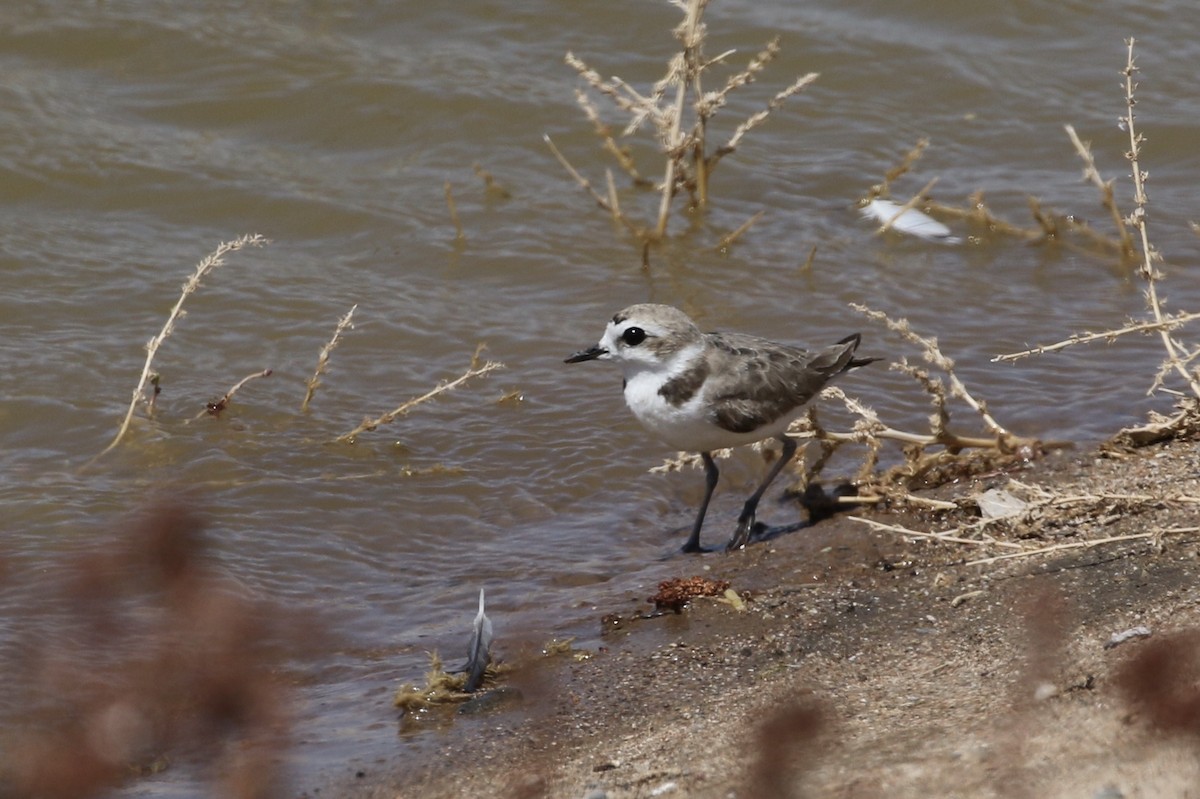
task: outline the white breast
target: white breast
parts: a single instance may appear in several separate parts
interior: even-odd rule
[[[659,392],[664,383],[675,375],[685,370],[694,353],[681,353],[660,371],[640,370],[627,375],[624,395],[627,405],[641,424],[651,433],[676,449],[695,452],[704,452],[751,443],[771,436],[785,428],[788,420],[783,420],[779,430],[764,429],[748,433],[736,433],[725,430],[715,424],[703,387],[684,403],[677,405],[668,402]]]

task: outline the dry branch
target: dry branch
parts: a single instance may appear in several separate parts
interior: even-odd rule
[[[611,202],[599,194],[587,179],[574,168],[553,142],[548,134],[544,134],[543,139],[561,165],[566,169],[573,179],[591,196],[598,206],[609,212],[613,219],[624,225],[638,238],[644,237],[644,230],[631,222],[621,211],[615,203],[615,194]]]
[[[994,546],[1011,549],[1020,550],[1017,554],[1027,554],[1021,544],[994,540],[985,540],[965,538],[955,534],[957,529],[931,533],[913,530],[899,525],[887,524],[870,518],[853,516],[851,520],[870,526],[873,530],[889,532],[907,537],[916,538],[981,547]]]
[[[665,75],[645,94],[618,77],[606,79],[570,51],[565,59],[587,86],[610,100],[629,120],[621,135],[631,135],[648,122],[664,158],[662,180],[655,185],[658,196],[654,222],[637,226],[618,213],[613,189],[606,200],[556,151],[556,158],[601,207],[622,221],[643,248],[665,237],[673,203],[679,193],[686,193],[694,207],[703,208],[708,204],[710,175],[720,159],[735,150],[743,137],[791,97],[816,80],[816,73],[806,74],[772,97],[767,106],[738,125],[727,143],[710,154],[708,125],[713,116],[727,103],[730,93],[753,82],[780,51],[777,38],[770,41],[740,70],[727,77],[718,91],[703,92],[704,74],[732,54],[732,50],[710,59],[702,52],[707,30],[702,18],[708,0],[682,0],[673,4],[683,12],[683,21],[672,31],[681,48],[669,59]],[[648,183],[635,168],[627,151],[618,146],[609,128],[587,95],[579,90],[576,99],[609,153],[638,186]]]
[[[356,303],[338,322],[332,338],[323,346],[319,353],[317,365],[313,374],[307,383],[306,392],[301,407],[301,412],[307,412],[311,400],[317,388],[321,385],[320,376],[325,372],[332,352],[336,347],[345,331],[353,327],[351,320],[357,307]]]
[[[233,397],[244,385],[253,380],[268,377],[274,372],[268,367],[260,372],[253,373],[243,378],[235,384],[216,402],[207,403],[205,408],[189,421],[194,421],[207,415],[218,416],[227,408]]]
[[[90,465],[117,446],[128,430],[138,402],[144,399],[144,389],[151,376],[152,363],[160,347],[173,331],[177,321],[184,316],[183,305],[186,299],[200,287],[202,279],[225,263],[225,256],[249,246],[260,247],[270,242],[259,234],[247,234],[233,241],[221,244],[198,263],[193,273],[183,285],[181,295],[168,315],[167,319],[159,333],[148,341],[146,347],[147,355],[139,381],[133,391],[130,404],[121,426],[111,443],[87,464]]]
[[[1127,39],[1127,62],[1123,72],[1126,104],[1125,127],[1129,137],[1130,148],[1126,155],[1131,164],[1135,193],[1135,209],[1126,222],[1136,229],[1140,239],[1142,262],[1138,272],[1145,281],[1147,302],[1155,321],[1161,325],[1165,318],[1157,290],[1157,281],[1161,276],[1155,268],[1154,263],[1161,260],[1161,254],[1150,243],[1147,220],[1148,197],[1145,186],[1148,175],[1140,167],[1141,145],[1145,138],[1136,130],[1134,109],[1136,83],[1133,78],[1137,71],[1134,56],[1135,39]],[[1160,327],[1158,331],[1167,354],[1166,369],[1176,371],[1189,386],[1196,397],[1200,397],[1200,380],[1186,368],[1180,353],[1181,347],[1172,338],[1168,329]],[[1155,391],[1161,385],[1163,374],[1160,370],[1148,393]]]
[[[1172,337],[1172,331],[1186,323],[1200,317],[1197,313],[1168,314],[1163,311],[1157,285],[1162,276],[1154,266],[1163,259],[1150,240],[1148,228],[1148,196],[1146,190],[1147,175],[1140,166],[1141,146],[1145,139],[1136,127],[1136,116],[1134,112],[1136,87],[1134,50],[1135,40],[1131,38],[1127,42],[1127,61],[1123,70],[1125,109],[1121,127],[1129,134],[1129,148],[1125,155],[1130,163],[1133,180],[1135,208],[1131,214],[1122,217],[1113,195],[1112,182],[1101,179],[1088,145],[1080,140],[1074,129],[1068,125],[1066,131],[1076,150],[1085,163],[1084,176],[1101,191],[1103,204],[1109,211],[1120,234],[1119,250],[1127,256],[1141,254],[1137,273],[1145,282],[1144,296],[1152,321],[1142,322],[1133,321],[1119,329],[1097,333],[1075,334],[1062,341],[996,357],[992,361],[1010,361],[1031,355],[1060,350],[1073,345],[1102,340],[1110,342],[1123,335],[1141,332],[1157,332],[1167,356],[1153,378],[1148,395],[1160,390],[1177,393],[1164,388],[1164,381],[1173,372],[1183,379],[1194,397],[1200,398],[1200,374],[1188,367],[1200,357],[1200,347],[1189,348]],[[1176,417],[1181,425],[1189,421],[1186,413]],[[1133,241],[1130,230],[1136,231],[1138,242]]]
[[[1113,190],[1113,180],[1105,181],[1100,175],[1095,163],[1089,144],[1082,141],[1072,125],[1068,124],[1063,127],[1085,165],[1083,173],[1084,178],[1092,183],[1101,193],[1102,204],[1109,212],[1120,239],[1122,256],[1132,258],[1136,253],[1133,241],[1123,217],[1116,203]]]
[[[1094,333],[1090,332],[1073,335],[1067,339],[1053,344],[1039,346],[1018,352],[994,356],[992,362],[1014,361],[1029,356],[1058,351],[1074,345],[1102,340],[1110,344],[1118,337],[1132,333],[1143,333],[1165,329],[1173,329],[1200,318],[1200,313],[1182,313],[1165,316],[1162,321],[1138,323],[1131,323],[1122,328]]]
[[[723,236],[719,241],[715,249],[722,252],[726,250],[764,215],[766,211],[759,211],[748,219],[737,228]]]
[[[924,337],[914,332],[906,319],[893,320],[883,313],[873,310],[862,304],[852,303],[850,307],[870,318],[885,325],[890,329],[921,348],[925,360],[945,373],[949,381],[951,394],[965,402],[978,413],[989,431],[1002,443],[1015,443],[1018,439],[996,421],[988,411],[985,403],[975,398],[966,388],[954,371],[954,362],[943,354],[938,347],[936,339]]]
[[[477,352],[468,370],[457,378],[448,382],[439,383],[435,388],[418,397],[408,400],[393,410],[374,419],[368,418],[351,431],[338,437],[337,442],[353,443],[360,433],[372,431],[383,424],[387,424],[406,414],[413,408],[461,385],[470,379],[504,367],[502,363],[490,361],[479,365]]]

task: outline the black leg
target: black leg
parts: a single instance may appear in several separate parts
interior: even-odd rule
[[[726,551],[742,548],[747,544],[752,529],[754,525],[757,505],[768,488],[785,466],[792,458],[797,448],[795,440],[790,437],[781,434],[778,438],[782,442],[783,450],[779,459],[773,466],[757,489],[746,502],[738,521],[738,525],[733,536],[727,545]]]
[[[699,545],[700,533],[706,513],[708,505],[719,478],[719,470],[710,454],[702,451],[701,456],[704,462],[706,475],[706,487],[704,497],[701,504],[689,538],[683,547],[683,552],[690,553],[696,553],[705,551]]]

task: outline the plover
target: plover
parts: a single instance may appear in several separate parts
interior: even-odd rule
[[[566,364],[598,359],[615,361],[624,372],[624,397],[632,413],[648,431],[676,449],[700,453],[706,470],[706,490],[684,552],[700,552],[700,530],[720,473],[710,453],[714,450],[748,444],[774,437],[782,443],[783,452],[744,506],[726,550],[742,548],[750,537],[759,500],[796,451],[797,443],[784,432],[803,411],[803,406],[835,376],[879,359],[853,357],[861,337],[856,333],[831,346],[811,351],[740,333],[702,332],[687,315],[672,306],[639,303],[614,314],[598,344],[567,357]]]

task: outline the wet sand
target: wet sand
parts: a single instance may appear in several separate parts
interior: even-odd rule
[[[507,682],[522,693],[521,701],[491,711],[489,733],[468,742],[448,736],[443,762],[411,773],[368,775],[344,796],[459,797],[778,797],[1073,796],[1094,798],[1186,796],[1200,783],[1200,697],[1195,686],[1198,645],[1185,632],[1200,629],[1200,532],[1168,532],[1160,539],[1119,542],[973,566],[964,562],[1000,550],[915,539],[879,532],[843,516],[820,523],[832,544],[814,556],[805,547],[806,530],[751,547],[741,553],[678,559],[679,573],[728,580],[751,599],[743,611],[712,599],[696,600],[680,613],[630,621],[635,605],[606,609],[626,621],[607,621],[606,647],[588,659],[521,660]],[[1200,459],[1194,442],[1177,442],[1115,457],[1069,451],[1050,456],[1022,470],[967,480],[936,492],[942,498],[975,494],[1015,479],[1069,496],[1109,494],[1113,499],[1076,505],[1039,525],[1043,545],[1200,525],[1200,513],[1189,503],[1135,503],[1127,495],[1200,497]],[[914,514],[869,512],[871,517],[917,529],[945,529]],[[1140,627],[1150,630],[1112,647],[1111,636]]]

